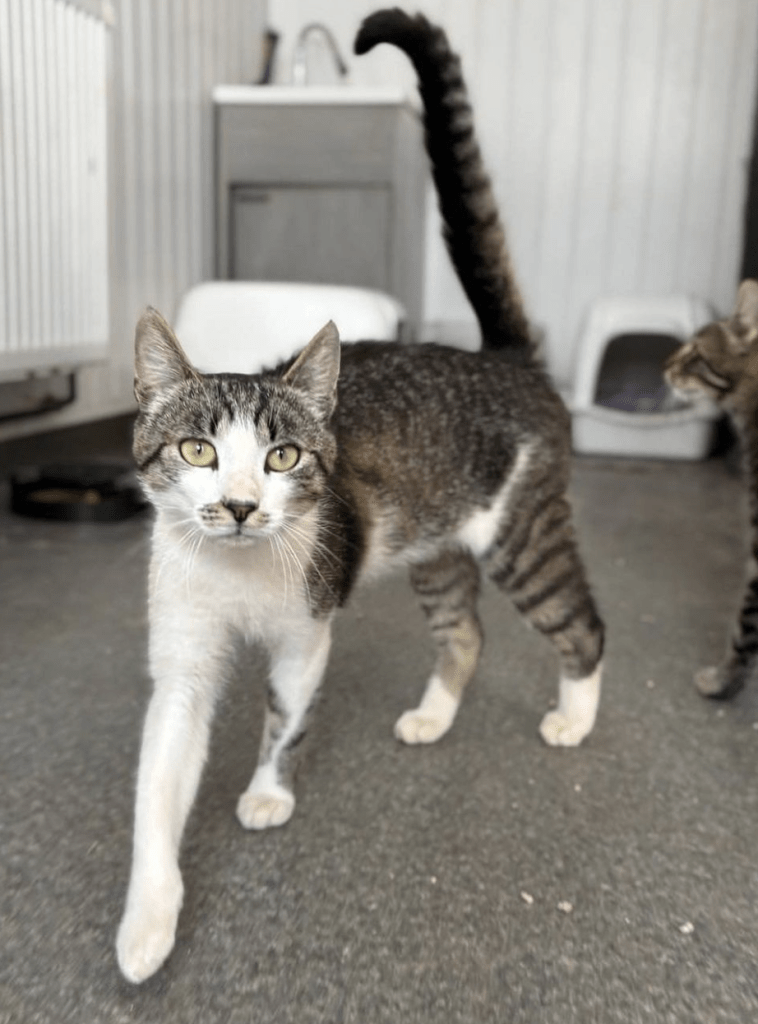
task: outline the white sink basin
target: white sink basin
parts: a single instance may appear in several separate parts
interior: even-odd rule
[[[212,95],[214,103],[230,105],[360,105],[367,106],[412,104],[407,94],[398,88],[364,87],[346,85],[320,86],[286,86],[217,85],[213,88]]]

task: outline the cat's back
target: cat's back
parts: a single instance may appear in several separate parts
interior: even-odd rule
[[[497,351],[470,351],[434,344],[402,345],[386,342],[362,342],[343,346],[336,419],[338,434],[346,438],[367,433],[377,437],[385,431],[410,439],[423,437],[430,431],[439,438],[458,436],[463,439],[483,433],[512,438],[514,442],[536,434],[547,439],[567,436],[570,417],[541,367],[515,365]]]
[[[570,451],[570,422],[564,405],[540,367],[515,366],[496,352],[472,352],[430,344],[409,346],[368,342],[344,346],[335,420],[341,476],[384,496],[390,504],[401,504],[420,516],[431,507],[455,521],[477,505],[487,505],[506,481],[522,450],[531,452],[528,462],[535,470],[552,466],[557,479],[567,476]]]

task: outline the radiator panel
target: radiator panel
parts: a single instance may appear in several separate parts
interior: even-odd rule
[[[78,365],[105,357],[108,337],[107,84],[107,26],[86,8],[59,0],[0,0],[0,374],[7,378],[46,368]]]

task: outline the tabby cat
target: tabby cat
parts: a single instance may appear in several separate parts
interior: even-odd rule
[[[708,324],[669,358],[665,372],[668,381],[677,393],[686,398],[706,396],[716,402],[730,417],[740,440],[748,488],[753,536],[750,575],[735,634],[724,662],[718,666],[702,668],[695,675],[695,685],[702,694],[717,699],[727,699],[738,693],[758,666],[758,282],[746,279],[739,287],[735,312],[729,318]]]
[[[116,947],[124,976],[137,983],[153,974],[171,952],[183,889],[178,863],[178,848],[206,755],[211,716],[238,638],[261,641],[271,655],[270,679],[258,765],[236,808],[239,821],[248,830],[281,825],[292,815],[295,760],[327,664],[332,619],[359,580],[404,564],[430,625],[438,656],[419,705],[399,716],[395,735],[407,744],[436,742],[451,727],[465,687],[474,673],[483,639],[477,609],[481,568],[512,600],[529,623],[553,641],[561,666],[557,706],[542,719],[541,734],[550,745],[576,746],[593,728],[599,697],[603,629],[575,544],[566,492],[570,460],[569,416],[539,363],[509,266],[501,224],[476,140],[460,66],[443,32],[424,19],[391,9],[367,18],[356,39],[357,53],[388,41],[406,52],[417,69],[425,110],[426,142],[438,192],[449,252],[481,325],[481,353],[430,345],[363,342],[340,347],[336,326],[330,322],[290,362],[259,374],[203,374],[191,365],[168,325],[155,310],[147,310],[137,327],[135,392],[140,406],[133,444],[139,475],[156,512],[150,578],[150,666],[155,685],[144,728],[138,775],[132,874]]]

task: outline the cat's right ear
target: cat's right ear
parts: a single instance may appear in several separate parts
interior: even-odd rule
[[[156,393],[189,379],[198,377],[198,373],[189,361],[170,326],[158,311],[152,307],[148,307],[139,320],[135,334],[135,370],[134,393],[139,405],[147,403]]]
[[[744,335],[744,342],[748,345],[752,344],[758,337],[758,280],[745,279],[739,286],[735,316],[743,329]]]

